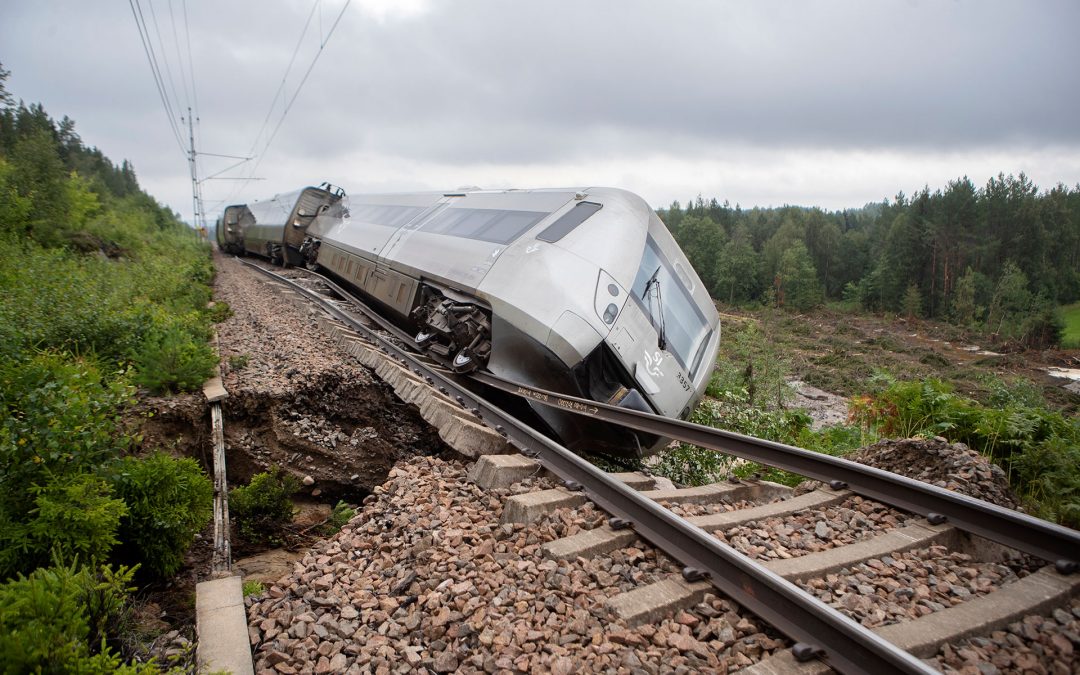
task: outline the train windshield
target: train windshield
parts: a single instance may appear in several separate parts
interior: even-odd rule
[[[693,378],[700,361],[701,348],[709,333],[708,325],[705,317],[695,303],[691,294],[675,273],[671,264],[659,249],[653,238],[649,235],[643,257],[634,284],[632,295],[666,343],[666,348]]]

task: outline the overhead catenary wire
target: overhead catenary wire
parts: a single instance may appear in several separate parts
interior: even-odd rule
[[[298,54],[304,38],[310,26],[313,17],[317,8],[319,7],[321,0],[315,0],[314,3],[295,46],[287,66],[265,116],[261,126],[254,139],[248,154],[253,155],[266,128],[273,113],[275,107],[286,85],[286,81]]]
[[[299,83],[286,104],[273,130],[257,156],[255,162],[250,171],[249,176],[253,176],[268,152],[271,145],[287,116],[340,22],[352,0],[346,0],[325,37],[320,40],[318,48]],[[294,52],[292,59],[272,104],[267,121],[272,113],[273,107],[285,85],[285,80],[298,52],[301,43],[310,23],[311,19],[321,0],[316,0]],[[242,190],[247,184],[247,180],[239,186],[238,190]],[[255,141],[257,146],[258,136]]]
[[[172,133],[182,153],[187,154],[187,150],[184,146],[174,112],[169,102],[162,80],[161,74],[155,59],[152,45],[150,43],[149,36],[138,0],[128,0],[151,72]]]
[[[180,43],[176,22],[173,10],[172,0],[168,0],[169,19],[177,62],[180,73],[180,78],[185,97],[185,103],[190,107],[194,108],[193,96],[189,86],[189,82],[186,71],[191,68],[189,62],[187,70],[184,66],[184,60],[181,54]],[[195,118],[198,119],[198,111],[195,109]]]
[[[199,110],[197,90],[195,82],[194,63],[192,56],[190,34],[186,4],[186,0],[182,0],[185,39],[186,43],[189,67],[188,72],[191,83],[192,99],[195,112],[197,119],[199,116]]]
[[[173,94],[173,104],[175,109],[181,110],[185,108],[190,108],[190,102],[187,95],[182,102],[175,84],[175,79],[172,74],[172,69],[169,62],[168,51],[162,37],[154,6],[153,0],[147,0],[154,29],[160,49],[159,67],[162,63],[164,66],[165,77]],[[153,46],[153,42],[151,38],[151,46]],[[154,56],[158,56],[157,51]]]
[[[277,89],[270,103],[263,121],[253,140],[252,144],[247,154],[249,158],[254,158],[256,150],[273,114],[278,101],[284,91],[288,78],[316,11],[320,7],[321,0],[315,0],[308,15]],[[231,191],[221,202],[231,201],[233,197],[247,186],[254,179],[255,172],[253,168],[247,173],[247,177]]]

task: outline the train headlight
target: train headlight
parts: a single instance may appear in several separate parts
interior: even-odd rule
[[[606,324],[610,325],[613,324],[618,315],[619,309],[613,302],[607,306],[603,314],[602,318]]]
[[[607,326],[613,325],[621,311],[628,297],[626,291],[605,270],[600,270],[594,297],[594,308],[597,315]]]

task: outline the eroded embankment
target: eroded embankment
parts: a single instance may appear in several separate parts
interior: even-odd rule
[[[313,497],[332,502],[341,499],[355,503],[368,494],[372,486],[381,484],[396,461],[404,457],[441,453],[444,447],[436,432],[417,416],[415,409],[399,401],[390,389],[367,373],[343,365],[342,370],[325,372],[280,395],[246,391],[230,396],[226,415],[225,434],[228,451],[228,477],[230,484],[244,484],[255,474],[275,465],[282,466],[299,475],[312,477],[314,483],[309,487]]]
[[[317,499],[356,501],[383,482],[395,461],[407,456],[437,454],[446,450],[433,429],[420,418],[415,408],[400,402],[389,387],[337,346],[316,325],[319,313],[231,258],[218,257],[214,299],[228,304],[233,314],[218,326],[224,385],[230,393],[224,407],[229,484],[245,484],[251,476],[276,464],[315,481],[307,488]]]

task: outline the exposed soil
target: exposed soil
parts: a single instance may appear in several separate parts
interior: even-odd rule
[[[396,460],[408,456],[434,454],[442,451],[442,444],[435,431],[419,418],[415,410],[395,398],[392,390],[355,367],[343,366],[341,371],[324,372],[311,382],[299,382],[296,389],[280,396],[269,396],[262,392],[242,392],[230,395],[225,420],[228,479],[231,484],[244,484],[255,474],[275,465],[284,467],[301,477],[311,476],[315,483],[310,488],[312,495],[331,502],[341,499],[358,503],[369,491],[371,486],[381,483]]]
[[[415,408],[399,401],[388,387],[318,330],[318,313],[271,286],[258,273],[229,258],[219,257],[215,289],[215,301],[228,303],[234,314],[218,326],[224,385],[230,394],[224,405],[228,479],[231,484],[245,484],[252,475],[277,464],[301,477],[310,476],[314,481],[309,487],[311,495],[331,504],[339,499],[358,503],[374,485],[382,484],[394,462],[405,457],[449,452],[434,430],[421,418]]]

